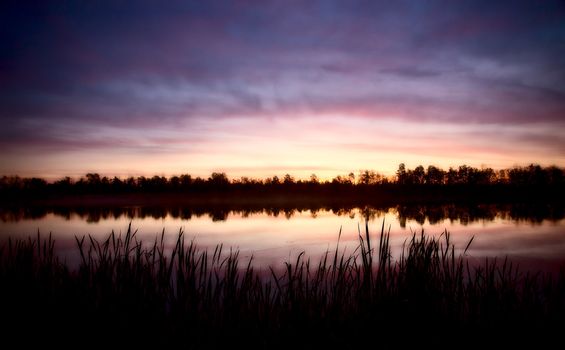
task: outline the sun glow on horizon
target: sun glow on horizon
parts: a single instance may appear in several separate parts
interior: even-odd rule
[[[298,179],[307,179],[314,173],[321,179],[331,179],[338,175],[356,174],[365,169],[374,170],[386,176],[393,176],[401,162],[410,168],[432,165],[446,169],[464,164],[475,167],[507,168],[531,163],[565,165],[565,156],[550,145],[533,145],[531,140],[537,140],[553,133],[556,138],[561,130],[550,130],[544,125],[526,125],[522,126],[457,124],[430,122],[425,123],[388,118],[373,119],[362,116],[314,115],[291,118],[260,118],[246,117],[206,120],[172,129],[157,129],[145,140],[145,129],[129,128],[122,142],[113,148],[103,144],[98,132],[83,134],[84,141],[102,146],[87,149],[73,148],[42,154],[41,149],[20,159],[16,157],[2,162],[0,173],[11,174],[15,169],[19,169],[18,175],[57,178],[65,176],[78,177],[90,172],[122,177],[189,174],[206,178],[213,172],[225,172],[231,178],[249,177],[264,178],[289,174]]]

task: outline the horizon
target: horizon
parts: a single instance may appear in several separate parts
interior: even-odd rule
[[[202,177],[221,171],[236,179],[245,176],[260,178],[288,174],[305,180],[313,173],[323,180],[365,169],[375,169],[385,176],[393,176],[400,162],[411,168],[424,163],[444,169],[461,165],[501,169],[534,164],[565,167],[565,45],[565,4],[560,1],[509,1],[429,2],[425,5],[409,2],[291,2],[267,1],[229,4],[173,1],[156,5],[148,1],[130,2],[101,1],[94,4],[49,1],[28,5],[10,1],[0,5],[0,123],[0,173],[54,179],[96,172],[110,176],[169,176],[186,173]]]
[[[361,169],[333,175],[328,177],[321,176],[313,172],[305,176],[297,176],[291,173],[280,173],[272,174],[262,177],[257,177],[245,175],[233,176],[223,171],[213,171],[207,174],[196,174],[189,171],[167,174],[162,173],[154,174],[116,174],[93,171],[77,175],[65,175],[57,177],[24,176],[19,174],[0,174],[0,178],[12,178],[16,177],[22,179],[37,178],[45,180],[50,183],[69,178],[73,181],[78,181],[83,180],[90,175],[97,175],[101,178],[106,178],[110,180],[116,178],[123,180],[130,178],[138,179],[143,177],[149,179],[156,177],[163,177],[169,180],[174,177],[189,175],[193,180],[197,179],[208,180],[215,174],[219,174],[224,175],[231,182],[244,179],[255,181],[264,181],[276,177],[282,181],[284,177],[288,175],[295,181],[310,181],[311,177],[315,176],[320,183],[329,182],[337,178],[342,177],[347,178],[352,173],[356,182],[363,172],[370,172],[389,181],[395,181],[398,176],[398,170],[401,165],[405,166],[406,171],[412,171],[417,167],[422,166],[426,173],[430,167],[434,167],[446,173],[451,170],[457,171],[462,167],[469,167],[476,170],[484,170],[491,169],[498,177],[499,171],[508,171],[514,169],[522,169],[526,170],[530,167],[540,167],[545,170],[555,167],[565,172],[565,167],[560,167],[554,164],[546,165],[531,162],[526,164],[514,164],[513,166],[505,168],[493,168],[483,165],[479,167],[474,167],[467,164],[462,164],[445,168],[432,164],[427,165],[419,164],[413,167],[409,166],[404,163],[400,163],[394,173],[388,174],[375,169]]]

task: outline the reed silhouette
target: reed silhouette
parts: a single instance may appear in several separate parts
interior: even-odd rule
[[[370,232],[368,225],[359,230],[359,245],[355,251],[347,253],[339,247],[341,230],[338,235],[335,250],[328,250],[317,265],[302,254],[283,265],[256,269],[237,252],[219,245],[212,251],[200,249],[179,232],[174,248],[168,250],[164,243],[164,232],[148,245],[137,240],[135,231],[130,226],[124,235],[110,234],[106,240],[98,241],[92,237],[76,237],[82,261],[78,269],[72,270],[54,254],[55,241],[42,237],[11,241],[0,247],[0,301],[6,326],[4,341],[18,340],[23,346],[36,342],[42,345],[87,342],[91,345],[163,346],[178,344],[191,348],[207,348],[243,346],[254,348],[318,347],[323,346],[352,348],[359,346],[396,347],[414,344],[446,348],[463,339],[465,346],[477,346],[487,341],[492,345],[524,344],[527,339],[541,344],[558,338],[565,323],[565,270],[557,275],[521,272],[508,260],[486,260],[480,265],[469,266],[464,254],[457,257],[448,232],[436,239],[417,232],[405,244],[402,255],[395,260],[391,255],[388,232],[383,221],[379,235]]]

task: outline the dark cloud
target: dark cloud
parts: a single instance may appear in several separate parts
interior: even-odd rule
[[[103,1],[89,2],[63,1],[5,1],[0,7],[0,117],[3,143],[22,144],[31,139],[57,145],[70,120],[80,132],[80,125],[148,128],[184,125],[194,118],[224,118],[232,116],[265,117],[305,113],[313,115],[328,113],[354,114],[370,118],[381,118],[383,114],[414,121],[439,120],[455,123],[553,123],[562,127],[565,117],[565,70],[562,63],[565,52],[565,9],[563,1],[435,1],[431,2],[339,1],[255,1],[230,3],[211,1]]]
[[[386,74],[397,75],[402,77],[413,78],[425,78],[436,77],[442,74],[442,72],[438,71],[422,69],[417,67],[399,67],[397,68],[391,68],[383,69],[379,72]]]

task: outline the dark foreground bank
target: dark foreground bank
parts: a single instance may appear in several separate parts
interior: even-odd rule
[[[394,259],[390,255],[389,236],[383,227],[379,235],[372,236],[368,229],[360,234],[358,250],[347,256],[339,248],[326,254],[320,263],[312,264],[304,255],[280,268],[254,269],[239,257],[237,252],[219,246],[213,251],[200,250],[180,234],[175,249],[167,252],[162,239],[157,239],[152,245],[140,244],[131,229],[123,236],[111,235],[102,243],[88,237],[76,239],[83,260],[78,270],[72,270],[54,254],[54,241],[48,238],[11,241],[0,248],[0,305],[2,312],[4,341],[27,345],[119,345],[128,347],[171,346],[194,348],[244,347],[249,348],[356,348],[360,346],[375,348],[394,348],[412,345],[446,348],[497,345],[539,345],[558,339],[565,328],[565,274],[523,273],[506,260],[488,260],[479,266],[469,266],[464,257],[456,257],[447,232],[439,239],[416,234],[407,244],[401,257]]]

